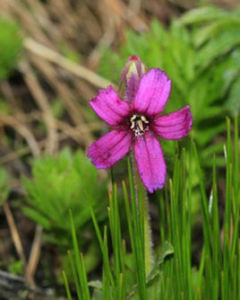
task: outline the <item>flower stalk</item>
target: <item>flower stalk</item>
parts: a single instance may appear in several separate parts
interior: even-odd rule
[[[132,173],[134,185],[135,193],[135,199],[131,199],[136,202],[137,211],[140,222],[140,226],[143,240],[144,255],[145,275],[147,277],[151,271],[153,267],[154,263],[153,248],[153,243],[151,225],[151,219],[149,209],[149,202],[147,190],[146,190],[141,181],[137,171],[137,168],[133,153],[131,151],[130,157],[132,168]]]
[[[154,265],[153,247],[153,243],[151,225],[151,219],[149,211],[149,201],[148,196],[146,190],[145,191],[145,198],[143,198],[143,204],[142,209],[144,221],[144,239],[145,259],[145,268],[146,276],[148,276],[152,270]]]

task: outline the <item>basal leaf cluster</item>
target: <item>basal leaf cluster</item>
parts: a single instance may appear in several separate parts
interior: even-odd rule
[[[89,229],[90,207],[92,207],[97,213],[98,218],[101,220],[104,216],[103,209],[105,205],[106,193],[106,186],[104,179],[100,180],[95,169],[85,157],[84,153],[80,151],[72,154],[69,150],[65,149],[54,157],[47,155],[41,158],[35,159],[33,163],[32,179],[23,178],[23,183],[27,193],[26,204],[24,210],[25,214],[36,222],[42,225],[46,229],[48,241],[70,248],[69,242],[70,238],[69,211],[71,208],[75,227],[81,235],[86,234],[86,230]],[[80,242],[86,241],[86,237]]]

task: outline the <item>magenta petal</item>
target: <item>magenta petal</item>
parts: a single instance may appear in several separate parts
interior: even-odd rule
[[[100,169],[103,168],[109,168],[117,162],[129,152],[131,145],[131,135],[128,131],[124,130],[113,130],[100,138],[89,147],[88,152],[88,156],[96,167]]]
[[[119,125],[128,114],[129,114],[130,110],[129,104],[120,99],[119,97],[112,87],[113,86],[110,86],[105,89],[100,90],[97,96],[90,101],[91,106],[99,117],[103,119],[107,124],[111,126],[115,126]]]
[[[153,129],[157,135],[164,139],[169,139],[171,140],[184,138],[187,135],[191,128],[192,122],[192,116],[191,114],[189,104],[182,109],[164,116],[160,116],[155,119],[153,123]]]
[[[162,188],[164,185],[166,177],[166,166],[162,149],[160,144],[151,132],[147,132],[145,135],[136,139],[134,145],[134,151],[136,159],[138,171],[141,179],[143,183],[146,187],[151,194],[154,190]]]
[[[167,77],[166,73],[158,69],[152,69],[144,75],[141,79],[138,90],[135,97],[134,102],[134,108],[137,112],[146,114],[147,115],[155,115],[163,111],[168,99],[170,93],[171,87],[171,80]]]

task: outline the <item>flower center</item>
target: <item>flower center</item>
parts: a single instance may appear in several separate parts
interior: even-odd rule
[[[140,136],[144,135],[145,131],[149,129],[149,125],[148,127],[149,122],[145,116],[143,115],[134,114],[130,119],[130,129],[132,129],[134,133],[135,136]]]

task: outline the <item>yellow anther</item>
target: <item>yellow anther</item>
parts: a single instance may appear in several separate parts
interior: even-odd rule
[[[144,129],[142,120],[137,120],[137,124],[140,130],[143,131],[144,131]]]

